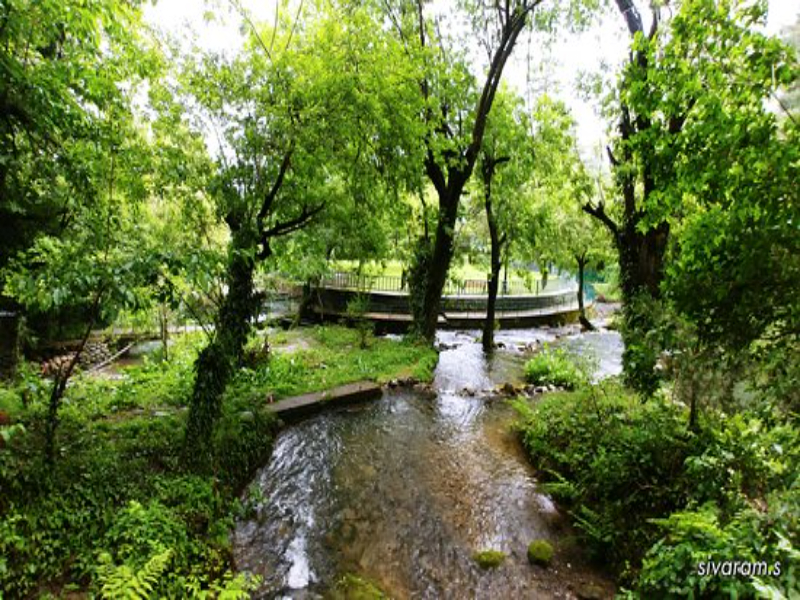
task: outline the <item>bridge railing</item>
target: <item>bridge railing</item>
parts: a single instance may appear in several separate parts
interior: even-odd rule
[[[402,292],[408,292],[408,281],[402,277],[379,275],[375,276],[345,272],[336,272],[323,277],[320,283],[322,287],[341,289],[371,291]],[[565,279],[557,277],[551,277],[545,286],[540,279],[533,280],[530,285],[520,280],[500,281],[498,292],[500,296],[513,295],[538,295],[542,293],[562,292],[576,289],[574,283]],[[448,281],[445,286],[444,294],[450,296],[484,296],[488,294],[488,281],[478,279],[466,279],[458,281]]]

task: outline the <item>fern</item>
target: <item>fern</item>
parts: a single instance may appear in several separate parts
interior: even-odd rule
[[[136,571],[127,564],[117,565],[113,564],[111,556],[106,553],[101,556],[101,565],[98,569],[98,579],[101,586],[100,597],[106,599],[115,599],[124,598],[130,600],[144,600],[152,596],[159,579],[165,571],[173,555],[172,549],[167,549],[162,552],[152,556],[142,568]]]

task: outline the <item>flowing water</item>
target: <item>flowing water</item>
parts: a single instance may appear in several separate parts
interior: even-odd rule
[[[519,381],[528,348],[546,341],[583,353],[591,349],[603,355],[597,364],[599,376],[618,372],[621,347],[617,334],[605,331],[555,338],[566,331],[538,329],[502,332],[497,337],[503,347],[487,362],[476,340],[477,332],[442,332],[438,340],[443,348],[435,378],[436,397],[432,399],[408,389],[387,390],[379,401],[364,406],[327,412],[285,429],[278,437],[271,460],[257,475],[249,495],[257,506],[252,518],[238,522],[233,538],[237,568],[262,575],[263,583],[257,597],[317,598],[325,596],[343,573],[354,573],[374,581],[393,598],[572,598],[589,587],[610,597],[613,588],[606,577],[587,565],[570,527],[549,498],[538,490],[535,475],[510,427],[515,414],[503,401],[488,401],[489,392],[498,384]],[[534,539],[548,539],[557,550],[552,565],[546,569],[527,564],[526,547]],[[509,555],[498,569],[482,570],[472,559],[473,552],[495,548]]]

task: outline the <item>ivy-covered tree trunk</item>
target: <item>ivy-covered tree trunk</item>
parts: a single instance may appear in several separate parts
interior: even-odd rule
[[[255,261],[252,250],[257,245],[253,236],[241,231],[234,233],[230,246],[226,281],[228,289],[222,301],[216,318],[214,335],[210,343],[200,354],[195,364],[196,377],[190,401],[189,414],[186,431],[185,450],[187,462],[200,471],[210,464],[214,426],[221,413],[222,396],[228,383],[241,361],[253,318],[256,314],[258,306],[253,280]]]
[[[669,237],[669,225],[665,221],[643,231],[641,227],[645,214],[641,206],[646,206],[656,189],[653,149],[648,152],[639,151],[634,155],[633,144],[636,139],[643,139],[652,129],[652,114],[632,114],[629,106],[622,101],[618,128],[620,137],[614,151],[609,147],[608,153],[617,184],[622,196],[623,206],[622,221],[618,224],[606,213],[602,201],[596,205],[586,204],[584,210],[602,222],[612,234],[619,253],[619,258],[624,324],[622,331],[625,348],[623,355],[623,366],[626,382],[636,389],[648,395],[653,393],[659,384],[655,369],[657,354],[646,344],[646,335],[654,326],[650,300],[660,298],[660,286],[664,276],[664,259]],[[618,8],[625,21],[632,39],[639,35],[645,35],[641,16],[631,0],[616,0]],[[649,58],[643,50],[636,50],[631,53],[630,64],[634,68],[623,81],[623,86],[632,86],[631,77],[647,77]],[[670,119],[669,130],[670,134],[679,134],[683,125],[683,117]],[[658,28],[658,19],[655,12],[652,27],[648,35],[649,40],[653,38]],[[637,203],[637,193],[642,196]],[[640,306],[651,307],[640,310]]]

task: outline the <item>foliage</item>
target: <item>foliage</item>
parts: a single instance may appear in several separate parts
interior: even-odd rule
[[[766,511],[749,507],[741,509],[723,522],[720,518],[720,511],[711,503],[694,510],[675,512],[665,519],[655,520],[656,524],[663,529],[663,536],[645,555],[637,588],[644,597],[680,598],[693,594],[697,596],[756,596],[766,586],[784,597],[790,597],[800,586],[796,564],[800,553],[786,536],[785,524],[797,518],[798,494],[796,490],[771,494],[767,499]],[[749,564],[739,566],[741,575],[714,577],[712,563],[716,563],[724,574],[730,574],[736,562]],[[780,523],[776,530],[776,520]]]
[[[172,362],[152,362],[129,369],[121,380],[80,377],[67,390],[63,407],[58,460],[51,469],[42,461],[41,452],[46,397],[31,393],[25,403],[8,404],[15,426],[25,426],[0,452],[0,484],[4,492],[0,500],[0,592],[12,597],[28,596],[41,586],[66,582],[78,587],[115,596],[116,584],[145,591],[147,581],[160,597],[216,597],[225,591],[243,596],[252,584],[242,576],[225,575],[230,568],[229,531],[238,504],[236,495],[270,447],[274,421],[258,407],[239,402],[237,410],[251,410],[258,418],[220,429],[229,434],[214,447],[221,479],[205,479],[184,473],[180,467],[180,443],[184,417],[178,408],[186,402],[192,376],[191,366],[203,338],[177,341]],[[22,394],[27,386],[19,383],[16,388],[4,388],[4,394]]]
[[[388,596],[380,590],[377,584],[363,577],[349,573],[345,573],[339,580],[336,585],[329,593],[332,600],[382,600]]]
[[[155,586],[159,578],[165,571],[172,556],[172,551],[168,549],[161,553],[153,555],[140,570],[135,572],[127,565],[113,566],[110,555],[104,553],[100,558],[101,565],[98,571],[98,579],[101,586],[100,593],[101,598],[107,599],[126,598],[133,600],[144,600],[152,596],[155,591]]]
[[[752,595],[759,582],[752,578],[698,578],[698,563],[709,560],[780,561],[786,568],[770,583],[789,590],[796,585],[796,573],[788,568],[796,551],[788,541],[797,539],[797,477],[800,460],[800,437],[792,425],[750,412],[733,416],[711,411],[696,433],[688,428],[686,409],[660,395],[644,404],[614,383],[604,383],[600,389],[551,394],[532,407],[518,401],[516,405],[523,417],[520,434],[531,458],[547,479],[546,488],[568,507],[591,549],[610,560],[638,596],[645,597],[680,597],[736,591],[741,595]]]
[[[575,358],[571,357],[565,350],[545,348],[525,364],[524,370],[526,379],[529,383],[540,385],[552,385],[568,389],[572,389],[582,384],[586,379],[585,375],[575,362]]]
[[[156,61],[145,40],[140,37],[138,3],[114,0],[86,3],[73,1],[32,3],[18,0],[10,0],[1,6],[0,45],[3,49],[0,61],[0,103],[0,195],[2,199],[0,224],[0,270],[19,252],[27,250],[40,234],[57,236],[69,222],[73,211],[89,206],[97,193],[97,167],[105,162],[103,158],[115,122],[127,103],[125,81],[132,83],[154,69]]]
[[[633,3],[618,3],[632,35],[631,58],[621,74],[616,102],[619,133],[609,154],[620,194],[618,206],[607,213],[603,200],[588,204],[583,208],[603,222],[615,237],[620,254],[621,284],[625,301],[632,304],[639,293],[667,298],[678,317],[689,319],[702,346],[720,345],[737,353],[764,342],[786,356],[797,349],[796,300],[788,291],[798,276],[797,196],[798,130],[796,118],[779,119],[767,106],[780,87],[791,87],[798,77],[796,53],[763,31],[767,2],[693,0],[683,2],[673,17],[657,20],[648,34]],[[640,375],[628,378],[648,395],[654,391],[657,379],[646,374],[657,366],[652,354],[636,351],[625,356],[626,374],[631,358]],[[660,325],[650,322],[646,312],[636,312],[623,332],[629,345],[645,350],[644,336]],[[615,222],[613,212],[623,213]]]
[[[359,334],[359,347],[365,350],[368,346],[368,341],[369,337],[373,332],[374,327],[372,322],[366,316],[369,310],[370,298],[369,294],[363,293],[358,294],[348,301],[346,309],[346,314],[351,323],[354,325]]]

